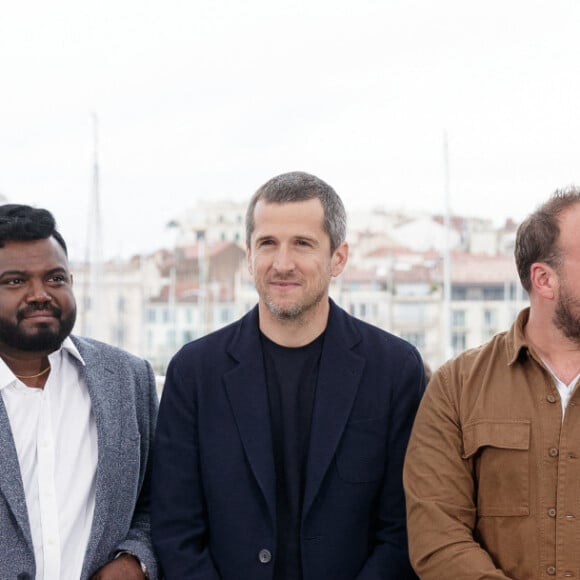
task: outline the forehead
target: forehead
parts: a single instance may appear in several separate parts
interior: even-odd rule
[[[272,203],[261,200],[257,203],[254,212],[254,236],[275,234],[279,232],[287,233],[292,232],[296,235],[309,232],[312,236],[324,234],[324,210],[319,199],[315,198],[310,200],[284,203]]]
[[[45,239],[28,241],[10,241],[5,243],[0,249],[0,271],[16,270],[14,271],[47,270],[60,267],[68,269],[68,260],[63,249],[53,237]]]

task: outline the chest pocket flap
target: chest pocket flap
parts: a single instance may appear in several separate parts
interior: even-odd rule
[[[494,516],[525,516],[529,514],[530,464],[529,452],[531,424],[529,420],[482,420],[466,425],[463,432],[464,459],[473,461],[475,469],[476,500],[479,517]]]
[[[463,458],[466,459],[473,455],[481,448],[485,446],[493,447],[499,449],[524,450],[528,450],[530,443],[530,420],[483,420],[466,425],[463,430],[463,441],[464,449]]]

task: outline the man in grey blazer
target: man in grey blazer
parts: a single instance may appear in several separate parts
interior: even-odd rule
[[[54,218],[47,210],[21,205],[9,204],[0,206],[0,578],[8,580],[137,580],[157,578],[157,567],[150,540],[149,521],[149,459],[157,408],[154,376],[150,364],[116,348],[90,339],[69,336],[75,323],[76,311],[65,241],[55,228]]]

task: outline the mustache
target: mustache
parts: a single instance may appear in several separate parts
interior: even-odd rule
[[[26,317],[30,314],[37,312],[45,312],[49,313],[55,317],[60,319],[62,313],[62,309],[54,305],[47,304],[41,303],[33,303],[17,311],[17,320],[20,321]]]

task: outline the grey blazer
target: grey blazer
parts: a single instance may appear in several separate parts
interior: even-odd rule
[[[157,579],[157,567],[150,539],[149,508],[150,453],[157,413],[157,397],[153,371],[147,362],[109,345],[85,338],[71,337],[87,365],[81,368],[88,387],[98,434],[98,463],[96,479],[96,502],[91,534],[84,560],[81,580],[88,579],[100,567],[113,558],[118,551],[128,551],[136,555],[147,567],[151,579]],[[36,570],[30,528],[18,459],[4,403],[0,396],[0,578],[4,580],[35,580]]]

